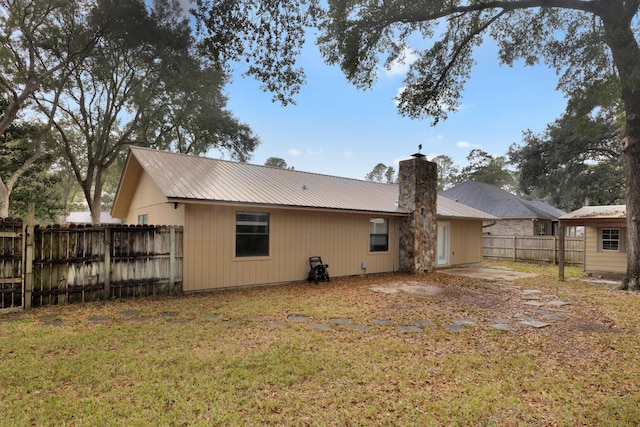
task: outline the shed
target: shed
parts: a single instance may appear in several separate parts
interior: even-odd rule
[[[627,240],[626,205],[613,205],[609,206],[586,206],[559,217],[561,229],[577,226],[584,226],[585,232],[584,271],[591,275],[611,276],[617,278],[626,274],[627,264],[626,241]],[[560,277],[564,278],[563,263],[560,264]],[[561,243],[564,237],[561,233]]]
[[[401,172],[410,170],[404,184],[387,184],[172,153],[135,147],[131,147],[113,206],[112,215],[132,224],[182,225],[184,229],[184,290],[189,291],[297,281],[307,277],[309,256],[320,256],[329,264],[332,277],[403,270],[403,263],[408,257],[416,270],[429,269],[429,258],[439,267],[480,263],[482,259],[482,221],[496,218],[464,205],[438,197],[434,216],[420,200],[413,209],[407,198],[422,188],[430,188],[426,197],[436,199],[435,164],[416,158],[400,163]],[[406,233],[413,228],[421,231],[413,242],[406,240]],[[433,247],[428,244],[426,235],[433,234]],[[432,229],[423,224],[423,220],[433,225]]]

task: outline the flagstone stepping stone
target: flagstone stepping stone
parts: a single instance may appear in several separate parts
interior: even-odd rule
[[[220,322],[219,321],[219,325],[227,327],[236,327],[240,325],[240,324],[238,321],[234,320],[224,320]]]
[[[129,310],[121,312],[121,315],[124,317],[136,317],[140,316],[140,312],[136,310]]]
[[[331,323],[341,325],[348,325],[352,323],[353,322],[349,319],[341,318],[333,318],[329,319],[330,324]]]
[[[111,317],[105,316],[92,316],[88,318],[88,321],[92,323],[103,323],[108,321],[111,320]]]
[[[531,309],[527,311],[529,311],[536,314],[542,315],[551,314],[550,311],[541,309]]]
[[[511,321],[509,319],[501,318],[497,317],[497,318],[488,319],[495,324],[507,324]]]
[[[419,326],[436,326],[436,323],[430,320],[426,319],[418,319],[420,320],[415,320],[414,323]]]
[[[297,315],[291,315],[287,317],[287,319],[288,321],[298,323],[305,323],[309,322],[309,317]]]
[[[541,297],[536,295],[524,295],[523,298],[525,300],[529,300],[527,301],[534,300],[541,300]]]
[[[543,318],[546,320],[559,321],[564,321],[568,320],[568,317],[564,316],[560,316],[553,314],[545,314],[547,315],[543,315]]]
[[[476,324],[476,322],[470,319],[457,319],[453,321],[455,323],[453,324],[464,326],[471,326]]]
[[[555,307],[553,308],[549,308],[549,311],[556,312],[567,313],[571,313],[572,311],[572,310],[564,308],[559,308]]]
[[[377,325],[382,326],[391,325],[395,325],[396,323],[395,321],[386,319],[373,319],[372,322]]]
[[[285,325],[285,322],[281,320],[277,320],[273,321],[264,321],[263,324],[264,326],[273,328],[274,327],[281,327]]]
[[[135,317],[130,317],[126,320],[129,322],[144,322],[149,320],[149,317],[137,316]]]
[[[541,294],[541,292],[540,290],[536,290],[528,289],[529,290],[524,290],[521,292],[525,295]]]
[[[330,329],[330,325],[326,323],[319,323],[309,322],[308,325],[309,327],[320,330],[326,330]]]
[[[528,305],[538,307],[544,306],[545,304],[541,302],[535,301],[527,301],[523,303],[526,305]]]
[[[518,319],[525,320],[534,320],[534,318],[529,315],[521,313],[516,313],[518,314],[514,314],[513,317]]]
[[[359,331],[365,333],[369,332],[371,328],[370,326],[353,324],[349,324],[348,327],[354,330]]]
[[[413,332],[418,333],[422,333],[423,331],[422,329],[416,326],[406,325],[402,325],[398,326],[398,328],[401,332],[409,333]]]
[[[170,311],[166,312],[163,312],[162,315],[163,317],[172,318],[170,317],[175,317],[179,315],[179,313],[175,311]]]
[[[254,316],[249,316],[248,319],[249,321],[254,322],[262,322],[266,320],[264,316],[260,316],[256,315]]]
[[[536,328],[541,328],[552,325],[549,323],[547,323],[535,320],[524,320],[520,322],[518,322],[524,325],[529,326]]]
[[[548,302],[548,305],[550,305],[558,307],[568,305],[570,305],[570,303],[565,301],[557,300],[553,301]]]
[[[503,331],[513,331],[514,329],[508,325],[504,323],[494,323],[496,324],[491,324],[490,327]]]
[[[171,319],[170,323],[175,324],[186,324],[191,322],[191,319],[181,318],[174,318],[176,319]]]
[[[216,321],[221,319],[223,317],[219,314],[208,314],[203,317],[207,320]]]
[[[465,329],[464,328],[464,327],[460,325],[454,324],[450,325],[443,325],[443,328],[447,329],[454,332],[459,332]]]

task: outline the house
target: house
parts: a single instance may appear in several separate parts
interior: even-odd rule
[[[321,255],[332,277],[396,271],[432,271],[437,267],[479,263],[482,259],[482,221],[496,219],[489,215],[436,195],[437,165],[418,156],[400,163],[400,184],[386,184],[178,154],[131,146],[111,214],[131,224],[183,225],[184,229],[183,254],[184,291],[190,291],[298,281],[306,278],[309,268],[308,257]]]
[[[526,200],[496,186],[489,184],[473,181],[466,181],[458,185],[440,192],[440,195],[497,217],[498,221],[485,223],[485,233],[497,236],[547,236],[557,235],[558,218],[566,212],[555,208],[541,201],[534,201]]]
[[[611,206],[586,206],[559,217],[561,229],[571,227],[584,226],[584,270],[591,275],[609,276],[618,278],[626,273],[627,265],[626,240],[627,229],[626,218],[626,205],[615,205]],[[563,277],[563,271],[560,276]]]

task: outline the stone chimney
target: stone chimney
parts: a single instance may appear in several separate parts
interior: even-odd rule
[[[411,159],[400,162],[398,175],[399,191],[399,203],[407,209],[410,214],[400,225],[400,255],[399,265],[400,271],[415,273],[434,272],[436,265],[437,237],[437,221],[436,217],[437,201],[437,164],[427,161],[424,155],[417,153]]]

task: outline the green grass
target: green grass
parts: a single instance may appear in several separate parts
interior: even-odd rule
[[[637,425],[640,415],[640,295],[573,280],[558,283],[553,267],[508,264],[537,272],[538,277],[517,282],[523,289],[536,288],[572,302],[570,319],[542,329],[519,327],[508,333],[488,327],[490,317],[506,316],[518,309],[518,294],[478,280],[460,279],[440,274],[420,276],[386,275],[334,280],[328,285],[293,285],[151,299],[121,300],[35,309],[18,316],[0,317],[0,425],[346,425]],[[436,297],[371,293],[365,286],[393,280],[418,280],[442,286],[446,292]],[[391,319],[402,325],[417,319],[430,319],[441,325],[471,316],[478,324],[456,333],[437,326],[426,326],[423,333],[402,333],[395,326],[374,326],[372,319]],[[267,321],[282,321],[292,314],[308,316],[312,322],[327,322],[335,317],[352,319],[355,324],[372,326],[366,333],[334,324],[327,330],[317,330],[304,323],[285,322],[281,327]],[[479,293],[490,294],[504,305],[493,307],[474,304]],[[121,314],[126,311],[139,311],[140,318],[129,319]],[[109,320],[95,323],[88,320],[95,316],[106,316]],[[62,327],[47,324],[50,319],[62,319]],[[581,276],[577,269],[568,278]]]

